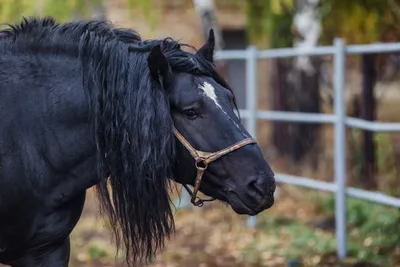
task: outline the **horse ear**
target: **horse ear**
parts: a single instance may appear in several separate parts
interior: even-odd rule
[[[208,38],[206,42],[196,53],[197,54],[207,59],[208,61],[213,62],[214,60],[214,55],[215,41],[215,37],[213,29],[210,29]]]
[[[172,72],[169,64],[167,59],[161,50],[160,45],[155,45],[151,50],[148,56],[148,65],[151,77],[166,89],[170,80],[172,76]]]

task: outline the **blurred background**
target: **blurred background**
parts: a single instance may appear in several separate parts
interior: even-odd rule
[[[23,16],[51,15],[61,22],[73,19],[106,19],[118,26],[136,29],[144,39],[173,37],[198,48],[203,44],[211,27],[216,31],[217,50],[246,49],[250,44],[261,50],[294,47],[312,48],[316,46],[331,45],[336,37],[343,38],[347,44],[362,44],[400,42],[400,0],[197,0],[0,0],[0,21],[8,23],[19,22]],[[334,199],[332,194],[279,184],[276,196],[276,204],[269,210],[257,216],[257,224],[250,228],[246,222],[247,218],[238,216],[228,207],[219,203],[208,204],[201,208],[177,209],[175,213],[177,232],[152,266],[206,267],[217,266],[400,266],[400,213],[398,209],[351,198],[347,198],[348,257],[339,263],[336,254]],[[322,113],[332,114],[334,78],[332,56],[314,57],[302,61],[297,58],[285,58],[257,61],[257,109]],[[322,181],[334,181],[333,153],[334,149],[333,126],[327,125],[266,121],[258,120],[257,125],[257,138],[265,156],[275,172],[308,177]],[[345,95],[347,115],[371,121],[400,122],[400,53],[375,54],[347,56],[346,65]],[[346,128],[347,144],[347,185],[382,192],[400,198],[400,133],[376,133]],[[71,267],[87,267],[124,266],[121,256],[115,257],[113,244],[108,231],[99,215],[95,194],[89,190],[83,216],[72,234],[72,252]],[[219,60],[216,66],[234,89],[240,108],[246,108],[246,60]],[[175,189],[174,197],[179,200]]]

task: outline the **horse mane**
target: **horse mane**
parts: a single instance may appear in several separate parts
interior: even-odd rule
[[[47,53],[77,56],[82,64],[83,82],[89,98],[98,154],[98,173],[101,180],[96,186],[102,214],[108,216],[118,249],[123,242],[125,246],[127,263],[131,265],[148,263],[164,245],[165,241],[175,229],[169,194],[169,178],[173,178],[172,168],[175,163],[175,142],[167,92],[151,79],[147,62],[148,52],[156,45],[160,46],[173,71],[209,76],[225,87],[230,88],[224,80],[217,73],[212,63],[200,56],[182,49],[192,47],[169,38],[143,41],[135,31],[115,28],[110,24],[103,21],[81,21],[58,24],[51,18],[27,18],[19,25],[10,25],[9,29],[0,31],[0,52],[23,53]]]
[[[0,31],[0,42],[2,45],[1,50],[16,53],[20,52],[24,53],[28,52],[43,53],[64,53],[73,54],[77,52],[77,44],[85,33],[90,32],[109,40],[117,40],[123,43],[133,43],[142,41],[140,36],[135,30],[114,27],[109,21],[93,20],[88,21],[82,20],[68,22],[61,24],[56,22],[55,18],[49,17],[40,18],[36,17],[23,18],[20,24],[4,24],[9,27]]]

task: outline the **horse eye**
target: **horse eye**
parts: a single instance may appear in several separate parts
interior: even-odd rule
[[[198,116],[195,110],[191,109],[187,109],[189,110],[184,110],[183,112],[186,118],[190,119],[194,119]]]

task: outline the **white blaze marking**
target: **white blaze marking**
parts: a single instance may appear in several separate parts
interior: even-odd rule
[[[216,96],[215,92],[215,88],[210,84],[206,82],[205,82],[201,85],[199,85],[199,87],[202,91],[203,89],[204,94],[208,97],[222,110],[222,108],[218,102],[217,96]]]
[[[207,97],[211,99],[222,112],[227,116],[229,120],[233,122],[236,127],[242,132],[245,137],[247,137],[247,136],[242,130],[240,126],[233,120],[230,117],[218,102],[218,101],[217,97],[215,93],[215,89],[210,83],[206,82],[203,82],[205,83],[199,85],[199,87],[204,93]]]

